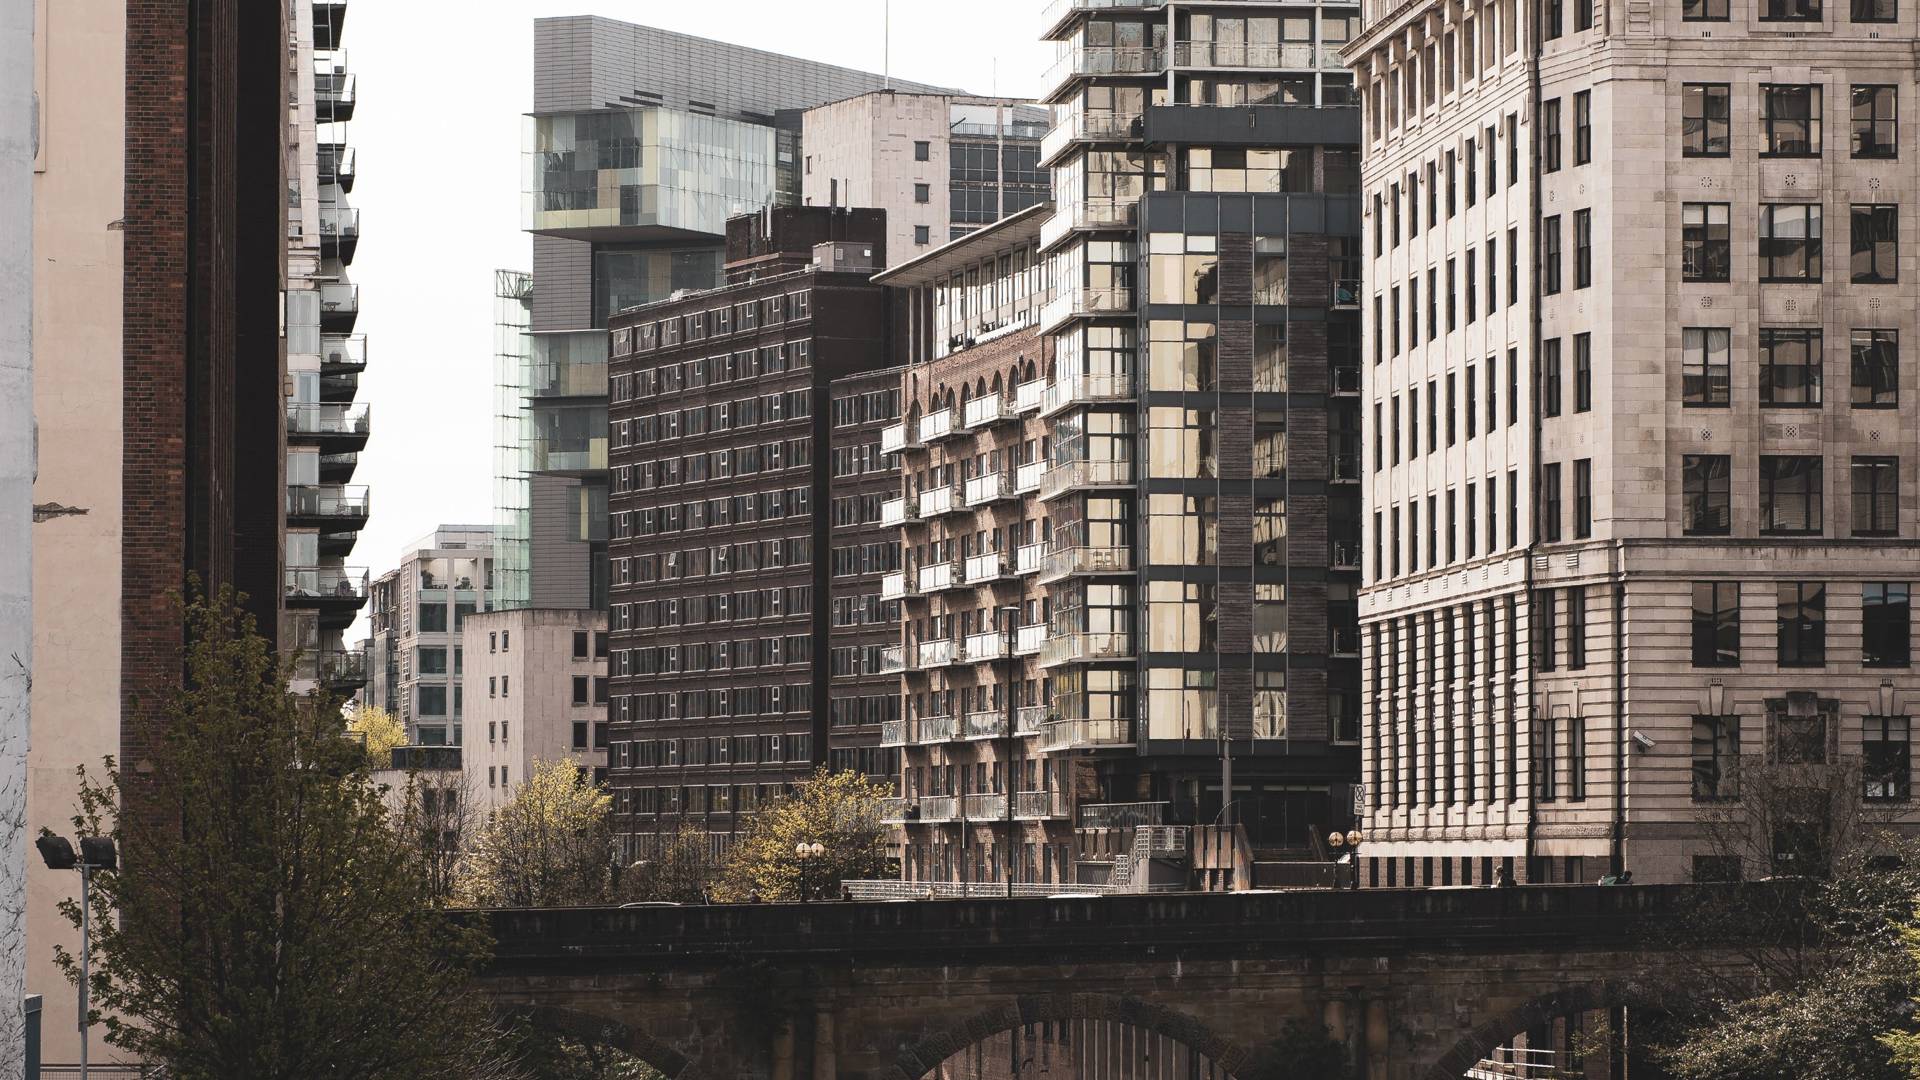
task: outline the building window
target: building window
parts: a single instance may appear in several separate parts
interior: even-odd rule
[[[1761,280],[1769,282],[1821,281],[1822,228],[1821,205],[1817,204],[1770,204],[1762,206],[1759,225],[1759,251]]]
[[[1851,21],[1858,23],[1891,23],[1897,20],[1897,0],[1852,0],[1850,7]]]
[[[489,632],[489,652],[493,653],[497,652],[498,646],[498,632]]]
[[[1730,404],[1729,328],[1689,327],[1683,329],[1683,405],[1697,407],[1720,407]]]
[[[1574,127],[1574,165],[1582,165],[1591,162],[1592,151],[1591,144],[1592,140],[1591,91],[1580,91],[1573,95]],[[1590,0],[1582,0],[1581,9],[1590,22]]]
[[[1801,328],[1762,328],[1760,335],[1759,400],[1765,406],[1816,407],[1821,404],[1823,361],[1822,333],[1819,329]]]
[[[1791,157],[1818,157],[1821,151],[1821,87],[1817,84],[1761,84],[1763,133],[1762,156]]]
[[[1863,798],[1870,801],[1908,801],[1911,796],[1911,725],[1909,717],[1870,715],[1864,718],[1862,750]]]
[[[1541,407],[1543,416],[1549,418],[1562,415],[1562,374],[1561,339],[1553,338],[1542,342],[1541,385]]]
[[[1728,0],[1683,0],[1683,21],[1727,21],[1730,17]]]
[[[913,185],[914,195],[914,202],[920,204],[926,204],[930,202],[930,184],[924,183],[917,183]]]
[[[584,751],[588,749],[588,724],[583,721],[573,721],[572,726],[571,748],[575,751]]]
[[[583,660],[588,658],[589,650],[589,631],[577,630],[572,633],[572,659]]]
[[[1558,634],[1557,591],[1549,588],[1534,590],[1533,616],[1534,624],[1531,635],[1537,669],[1541,671],[1553,671],[1556,667],[1556,641]]]
[[[1583,669],[1586,665],[1587,591],[1584,586],[1572,586],[1567,589],[1567,667],[1571,670]]]
[[[1761,533],[1768,535],[1803,535],[1820,533],[1823,526],[1823,484],[1822,459],[1817,456],[1763,455],[1760,459],[1761,503]]]
[[[505,698],[510,696],[510,676],[502,675],[500,678],[500,697]],[[504,634],[503,636],[503,652],[504,650]]]
[[[1825,585],[1817,582],[1782,582],[1777,585],[1777,663],[1783,667],[1816,667],[1825,665]]]
[[[1541,488],[1539,534],[1543,542],[1558,542],[1561,538],[1561,498],[1561,467],[1557,462],[1541,465]]]
[[[930,141],[914,141],[914,160],[922,162],[930,161]]]
[[[1911,614],[1909,585],[1905,583],[1867,583],[1862,586],[1862,642],[1864,666],[1880,668],[1894,667],[1903,668],[1911,665]]]
[[[1548,172],[1557,171],[1561,166],[1561,104],[1559,98],[1542,102],[1541,111],[1543,146],[1543,171]]]
[[[497,697],[497,685],[498,681],[497,677],[489,677],[488,681],[489,685],[489,698]]]
[[[1760,0],[1760,21],[1793,21],[1816,22],[1822,18],[1822,7],[1821,0]]]
[[[1730,84],[1684,84],[1683,89],[1683,156],[1690,157],[1702,156],[1713,157],[1727,156],[1730,148]],[[1719,14],[1714,18],[1727,19],[1726,0],[1704,0],[1717,6]]]
[[[589,704],[589,678],[585,676],[574,676],[571,681],[572,685],[572,694],[571,703],[576,706]]]
[[[1738,716],[1713,716],[1695,715],[1692,720],[1692,799],[1696,802],[1728,801],[1738,797],[1739,721]]]
[[[1870,457],[1853,457],[1851,464],[1852,494],[1852,531],[1855,536],[1898,536],[1898,482],[1899,458],[1890,456]]]
[[[1592,283],[1592,225],[1590,208],[1574,211],[1573,220],[1575,289],[1588,288]]]
[[[1851,402],[1855,408],[1892,408],[1898,404],[1898,331],[1889,329],[1856,329],[1851,332]]]
[[[1854,85],[1851,90],[1851,153],[1854,158],[1891,159],[1897,157],[1897,87],[1890,85]]]
[[[1578,413],[1592,411],[1592,360],[1591,333],[1582,332],[1574,335],[1574,411]]]
[[[510,651],[510,631],[501,631],[500,644],[500,651],[503,653]]]
[[[1573,481],[1574,485],[1574,534],[1576,538],[1590,538],[1592,531],[1592,474],[1591,459],[1577,459],[1574,463]]]
[[[918,225],[914,227],[914,243],[918,246],[926,246],[931,242],[930,227],[925,225]]]
[[[1695,582],[1692,587],[1691,649],[1693,666],[1705,668],[1738,667],[1740,662],[1739,584],[1730,582]]]
[[[1853,283],[1891,283],[1897,281],[1898,231],[1898,206],[1882,204],[1864,205],[1856,204],[1851,207],[1851,279]]]
[[[1683,532],[1687,535],[1727,535],[1730,531],[1730,458],[1725,455],[1685,455],[1683,459]]]
[[[1683,280],[1691,282],[1724,282],[1729,280],[1730,258],[1729,204],[1721,203],[1683,203],[1682,229]]]
[[[1560,293],[1562,280],[1561,219],[1559,215],[1545,217],[1542,223],[1542,235],[1541,248],[1542,252],[1543,292],[1550,295]]]

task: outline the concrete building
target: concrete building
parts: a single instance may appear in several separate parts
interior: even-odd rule
[[[888,366],[886,292],[868,280],[883,258],[884,216],[877,211],[786,206],[729,222],[728,285],[635,309],[612,319],[613,610],[612,780],[616,832],[628,860],[650,855],[654,838],[690,819],[721,839],[735,833],[745,815],[827,760],[834,733],[831,614],[844,605],[848,627],[888,621],[873,571],[835,581],[829,549],[852,546],[883,567],[896,555],[863,549],[896,540],[879,516],[883,490],[856,495],[833,484],[832,465],[843,446],[875,469],[885,469],[872,422],[832,427],[835,380],[882,371]],[[850,699],[890,693],[890,679],[862,694],[880,672],[862,662],[841,670]],[[883,710],[842,713],[841,744],[863,727],[865,745],[877,745]],[[868,379],[846,389],[849,400],[875,392]]]
[[[801,201],[810,205],[872,207],[886,211],[888,223],[887,249],[897,265],[974,230],[1048,199],[1048,178],[1039,165],[1039,143],[1049,126],[1048,110],[1013,99],[905,92],[886,88],[807,110],[802,121]]]
[[[1077,566],[1052,584],[1047,667],[1061,743],[1093,759],[1099,794],[1078,823],[1126,832],[1141,824],[1238,824],[1262,860],[1320,858],[1326,833],[1348,823],[1359,766],[1359,679],[1354,607],[1358,575],[1358,113],[1338,49],[1358,28],[1358,10],[1339,4],[1169,3],[1134,8],[1062,3],[1050,6],[1045,37],[1061,44],[1041,96],[1056,109],[1041,161],[1052,170],[1054,213],[1038,235],[1055,293],[1038,320],[1052,359],[1041,411],[1053,430],[1044,485],[1054,554],[1111,548],[1107,561]],[[1090,859],[1089,881],[1105,872]]]
[[[462,632],[467,618],[492,607],[492,532],[489,526],[445,525],[405,547],[398,567],[371,583],[371,636],[366,646],[370,677],[361,701],[385,709],[405,725],[409,743],[421,745],[463,745]]]
[[[0,80],[0,426],[0,655],[14,658],[19,669],[0,677],[0,820],[26,821],[33,632],[31,512],[33,480],[33,208],[36,113],[34,5],[30,0],[11,0],[0,6],[0,62],[6,65]],[[26,829],[14,827],[0,845],[0,970],[0,999],[9,1003],[0,1020],[0,1074],[23,1075],[26,1038],[24,1013],[10,1004],[27,1000]]]
[[[357,102],[356,81],[342,50],[345,4],[294,0],[295,30],[287,44],[291,105],[287,112],[288,182],[285,313],[281,342],[287,370],[284,536],[280,550],[285,567],[279,643],[283,652],[301,657],[292,682],[297,692],[319,688],[345,697],[359,689],[367,679],[367,654],[342,639],[366,599],[368,571],[345,565],[371,509],[368,488],[349,483],[370,433],[369,407],[357,399],[359,378],[368,361],[366,336],[354,333],[360,294],[346,273],[357,249],[360,217],[347,198],[355,183],[354,155],[345,135]]]
[[[1704,817],[1741,794],[1742,769],[1780,764],[1858,766],[1856,798],[1905,819],[1911,791],[1911,582],[1916,575],[1913,430],[1896,404],[1912,376],[1916,274],[1900,271],[1901,203],[1914,186],[1893,163],[1915,129],[1896,120],[1894,102],[1915,92],[1912,19],[1883,4],[1826,5],[1692,3],[1644,10],[1590,5],[1369,5],[1366,34],[1346,51],[1366,94],[1368,550],[1362,617],[1367,637],[1367,881],[1381,885],[1478,881],[1507,865],[1523,880],[1568,882],[1626,868],[1643,882],[1791,872],[1796,828],[1775,830],[1771,850],[1731,858],[1702,832]],[[1823,259],[1826,235],[1847,238],[1846,258]]]
[[[470,805],[480,822],[496,807],[512,799],[514,791],[531,775],[535,762],[572,761],[596,783],[605,783],[607,758],[608,638],[605,613],[575,609],[519,609],[478,613],[466,619],[461,637],[464,665],[465,728],[470,734],[463,747],[463,766]]]
[[[32,743],[27,762],[25,838],[45,827],[68,833],[75,806],[74,768],[112,755],[127,769],[126,827],[157,820],[140,777],[164,731],[163,700],[181,676],[181,626],[169,597],[195,576],[209,589],[231,585],[244,592],[263,632],[272,637],[279,624],[284,395],[279,323],[288,187],[282,151],[286,139],[288,46],[306,6],[228,4],[182,19],[177,5],[146,0],[34,2],[31,36],[17,20],[0,32],[10,53],[31,41],[35,96],[31,280],[8,281],[10,301],[32,296],[33,394],[37,471],[32,490]],[[44,1061],[61,1064],[78,1058],[76,999],[52,961],[54,946],[79,947],[56,906],[78,892],[77,874],[45,871],[36,857],[26,864],[27,990],[43,995]],[[0,423],[0,443],[25,452],[26,429]],[[19,935],[0,931],[1,949],[21,947]]]

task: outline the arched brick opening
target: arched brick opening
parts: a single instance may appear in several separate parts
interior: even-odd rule
[[[1250,1061],[1247,1051],[1232,1041],[1221,1037],[1193,1016],[1135,997],[1091,994],[1021,996],[926,1037],[901,1054],[894,1068],[882,1074],[882,1080],[921,1080],[954,1054],[996,1035],[1036,1022],[1084,1019],[1115,1021],[1163,1035],[1203,1054],[1226,1071],[1235,1075]]]
[[[497,1012],[506,1020],[525,1022],[538,1029],[613,1048],[640,1060],[671,1080],[719,1080],[681,1052],[646,1033],[619,1021],[600,1015],[550,1006],[502,1006]]]
[[[1602,982],[1569,987],[1542,994],[1476,1027],[1429,1067],[1417,1074],[1420,1080],[1460,1080],[1467,1070],[1517,1034],[1572,1014],[1626,1007],[1651,1006],[1655,1000],[1652,994],[1631,984],[1614,982]]]

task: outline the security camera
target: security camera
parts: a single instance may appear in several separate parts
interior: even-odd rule
[[[1657,744],[1655,740],[1640,731],[1633,731],[1631,735],[1632,741],[1641,752],[1649,752],[1655,749]]]

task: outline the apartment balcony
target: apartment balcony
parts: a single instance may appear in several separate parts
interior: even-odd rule
[[[369,517],[370,500],[368,487],[360,485],[289,485],[286,490],[286,517],[288,526],[299,528],[316,528],[337,531],[356,531],[365,526]]]
[[[1337,48],[1306,43],[1220,43],[1204,41],[1181,41],[1173,44],[1171,66],[1177,68],[1289,70],[1308,72],[1319,70],[1345,71]]]
[[[359,312],[358,286],[349,282],[324,282],[320,284],[321,314],[321,328],[324,334],[351,334]]]
[[[977,793],[964,796],[964,817],[970,821],[1000,821],[1006,818],[1008,809],[1006,795],[1002,793]]]
[[[1044,667],[1083,663],[1099,663],[1130,660],[1134,658],[1132,635],[1128,633],[1098,632],[1082,632],[1059,636],[1050,636],[1041,649],[1039,663]]]
[[[289,404],[286,408],[289,441],[296,443],[318,443],[326,453],[363,450],[370,433],[370,408],[366,403],[354,404]]]
[[[955,423],[955,412],[951,407],[930,412],[918,420],[916,429],[918,441],[924,445],[960,433]]]
[[[352,119],[357,96],[356,77],[339,63],[317,65],[314,79],[316,121],[320,123],[343,122]]]
[[[347,8],[347,0],[313,0],[312,5],[315,50],[336,50],[339,45]]]
[[[320,567],[287,567],[284,572],[284,604],[290,610],[317,610],[321,629],[326,630],[344,629],[352,623],[357,612],[367,602],[369,577],[366,568]]]
[[[1043,477],[1038,497],[1044,501],[1050,501],[1071,493],[1086,490],[1130,487],[1133,483],[1131,461],[1077,460],[1054,466]]]
[[[929,745],[959,740],[962,728],[959,718],[951,715],[922,716],[913,721],[914,727],[913,738],[916,745]]]
[[[960,802],[957,796],[929,796],[918,799],[918,820],[925,822],[952,822],[960,819]]]
[[[1101,373],[1069,376],[1058,379],[1049,385],[1042,406],[1042,416],[1050,416],[1073,407],[1130,402],[1134,395],[1134,377],[1130,374]]]
[[[1017,627],[1015,636],[1014,651],[1015,656],[1027,656],[1038,655],[1048,637],[1048,627],[1044,622]]]
[[[962,587],[967,585],[961,562],[956,561],[930,564],[920,567],[917,574],[918,593],[925,595]]]
[[[1052,251],[1071,234],[1079,230],[1132,231],[1136,226],[1139,196],[1118,197],[1090,197],[1076,202],[1057,204],[1055,211],[1041,227],[1039,240],[1042,251]]]
[[[895,572],[882,576],[880,597],[884,600],[902,600],[917,593],[917,581],[913,583],[915,587],[909,586],[910,576],[904,572]]]
[[[896,825],[904,824],[918,816],[914,809],[916,800],[902,798],[886,798],[881,800],[881,808],[880,815],[882,823]],[[884,733],[882,745],[901,745],[886,743]],[[887,723],[903,723],[897,721]]]
[[[899,453],[909,449],[918,449],[921,445],[918,436],[917,425],[910,425],[903,421],[883,428],[880,434],[880,444],[883,454]]]
[[[357,208],[344,206],[321,206],[319,210],[319,217],[322,257],[327,258],[337,258],[344,264],[350,264],[355,254],[360,227],[360,213]]]
[[[1014,574],[1021,576],[1038,573],[1042,567],[1048,547],[1046,543],[1035,543],[1022,546],[1015,551]]]
[[[1052,166],[1071,146],[1081,142],[1099,142],[1108,143],[1140,139],[1144,133],[1144,119],[1141,113],[1124,113],[1107,110],[1087,110],[1074,112],[1058,120],[1042,139],[1040,146],[1040,163],[1042,167]]]
[[[1049,707],[1042,705],[1018,707],[1015,716],[1015,735],[1027,736],[1041,733],[1047,721]]]
[[[1102,547],[1076,546],[1056,549],[1049,552],[1041,565],[1039,581],[1044,585],[1071,577],[1134,572],[1132,550],[1126,547]]]
[[[1008,718],[1004,710],[990,710],[969,713],[965,715],[963,736],[966,740],[973,741],[987,740],[1008,737]]]
[[[964,563],[964,580],[967,585],[975,586],[1012,577],[1010,562],[1002,552],[988,552],[983,554],[968,557]]]
[[[967,401],[962,410],[964,426],[970,430],[985,429],[997,424],[1017,419],[1018,414],[1012,400],[997,393]]]
[[[1045,461],[1038,460],[1017,466],[1014,471],[1013,490],[1015,495],[1036,493],[1039,489],[1046,467]]]
[[[345,483],[351,480],[358,466],[358,452],[347,451],[338,453],[321,453],[319,464],[319,476],[322,481],[328,483]]]
[[[1043,40],[1054,40],[1070,28],[1074,16],[1086,12],[1145,11],[1162,10],[1167,0],[1052,0],[1044,10],[1043,25],[1047,28],[1041,36]]]
[[[1015,794],[1014,817],[1019,820],[1065,820],[1070,817],[1071,804],[1066,791],[1057,789],[1048,791],[1023,791]]]
[[[1041,735],[1039,748],[1044,752],[1056,752],[1085,749],[1090,750],[1133,747],[1134,741],[1132,720],[1122,719],[1070,719],[1047,723]]]
[[[900,674],[910,669],[907,660],[909,653],[903,645],[892,645],[881,648],[878,666],[880,674]]]
[[[1096,76],[1155,75],[1165,70],[1166,50],[1158,48],[1070,45],[1065,47],[1044,76],[1039,102],[1049,104],[1058,103],[1077,79]]]
[[[1074,318],[1131,313],[1134,307],[1134,291],[1131,287],[1117,286],[1100,288],[1088,287],[1071,287],[1056,294],[1041,310],[1038,326],[1039,333],[1050,333]]]
[[[890,499],[882,503],[880,513],[880,524],[885,527],[897,527],[909,520],[916,520],[920,517],[917,498],[909,497]]]
[[[1084,803],[1077,810],[1077,828],[1090,830],[1123,829],[1164,826],[1173,822],[1172,804],[1165,801],[1152,802]]]
[[[581,476],[605,471],[608,467],[608,439],[604,436],[570,435],[555,435],[550,437],[533,437],[524,444],[530,453],[529,468],[531,472],[558,475]]]
[[[357,374],[365,371],[367,364],[367,341],[365,335],[323,335],[321,345],[321,370],[323,375],[348,374]]]
[[[960,662],[961,654],[957,641],[950,639],[936,639],[919,643],[916,654],[917,668],[923,670],[949,665]]]
[[[1360,543],[1356,540],[1337,540],[1332,543],[1330,553],[1330,569],[1356,571],[1361,568]]]
[[[970,663],[978,663],[998,661],[1006,657],[1006,635],[1000,630],[991,630],[970,635],[965,640],[965,658]]]
[[[1012,476],[1005,472],[996,472],[966,480],[964,487],[964,503],[969,508],[977,508],[1017,498]]]
[[[369,680],[368,654],[364,646],[351,648],[321,650],[316,657],[316,669],[319,682],[331,692],[342,694],[349,694],[365,686]]]
[[[898,720],[884,721],[881,725],[879,745],[883,747],[902,747],[908,745],[909,739],[908,720]]]
[[[321,185],[337,184],[342,191],[350,193],[353,189],[357,165],[355,150],[344,142],[318,143],[318,180]]]
[[[1047,383],[1044,379],[1036,378],[1017,386],[1014,390],[1013,398],[1016,411],[1022,414],[1038,411],[1044,400]]]
[[[964,500],[955,498],[955,491],[953,487],[927,488],[919,495],[919,518],[929,518],[953,512],[957,509],[965,509]]]

